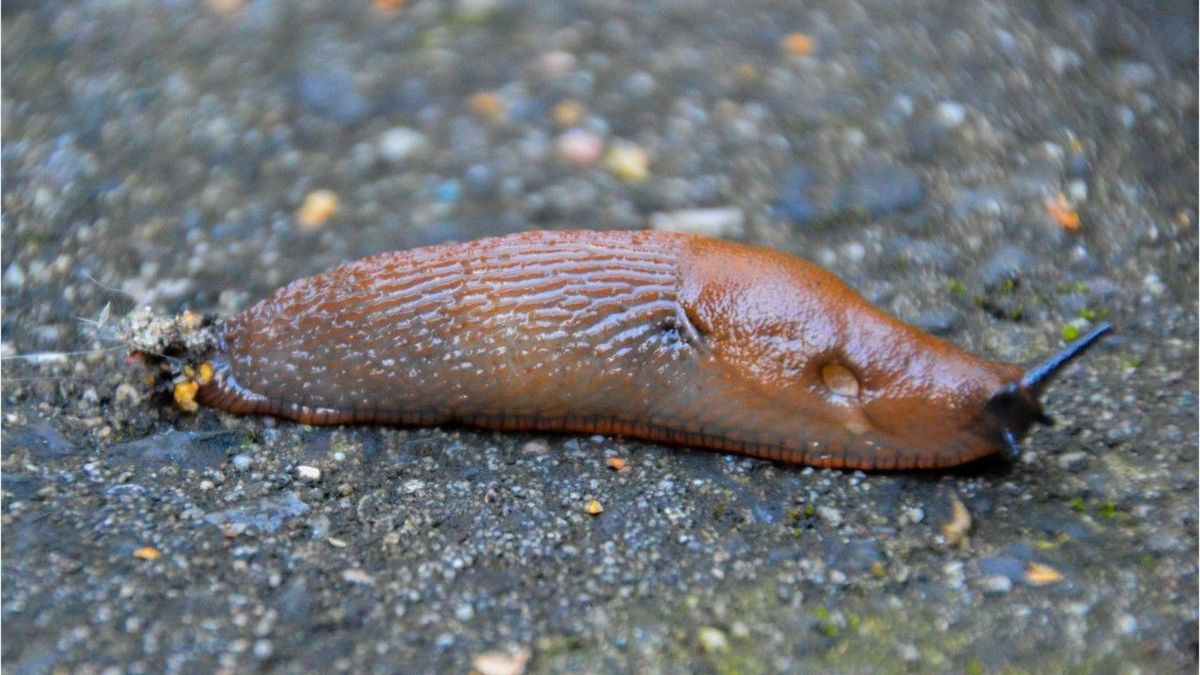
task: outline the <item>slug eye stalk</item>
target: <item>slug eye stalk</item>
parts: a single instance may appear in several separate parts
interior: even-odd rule
[[[1029,369],[1019,382],[1011,384],[995,395],[984,410],[1000,421],[1000,434],[1005,446],[1007,458],[1011,461],[1018,459],[1022,453],[1020,439],[1032,424],[1052,425],[1055,421],[1043,412],[1039,397],[1052,380],[1061,373],[1067,364],[1076,359],[1112,330],[1111,324],[1105,322],[1040,364]]]
[[[1030,391],[1036,398],[1066,365],[1081,355],[1106,335],[1112,331],[1112,326],[1108,323],[1103,323],[1039,365],[1029,370],[1022,378],[1019,386]]]

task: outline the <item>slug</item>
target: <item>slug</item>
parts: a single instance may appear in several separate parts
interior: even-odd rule
[[[1026,372],[1015,366],[976,357],[880,312],[834,276],[800,259],[772,250],[674,232],[535,232],[377,255],[292,283],[244,312],[219,322],[210,376],[199,384],[199,402],[232,413],[273,415],[309,424],[463,425],[482,428],[610,434],[821,467],[873,470],[946,468],[1000,453],[1014,458],[1033,423],[1049,424],[1038,397],[1052,377],[1111,328],[1102,325],[1048,361]]]

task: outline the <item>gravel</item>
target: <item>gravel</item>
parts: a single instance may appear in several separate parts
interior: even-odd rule
[[[220,1],[179,3],[86,1],[75,3],[5,3],[3,29],[2,470],[3,669],[14,672],[465,671],[473,666],[539,672],[1138,670],[1193,673],[1197,665],[1197,203],[1196,8],[1183,3],[898,3],[768,4],[593,3]],[[115,318],[144,303],[160,314],[237,312],[286,282],[374,252],[537,228],[646,229],[657,215],[661,227],[702,229],[803,255],[827,266],[881,307],[983,355],[1029,364],[1062,347],[1064,328],[1111,320],[1117,334],[1060,378],[1046,398],[1058,425],[1035,432],[1020,463],[933,474],[875,475],[817,470],[602,437],[502,434],[455,429],[313,428],[267,419],[180,412],[155,397],[114,331]],[[972,529],[955,545],[942,538],[956,501],[970,512]],[[297,212],[314,193],[335,206],[300,228]]]

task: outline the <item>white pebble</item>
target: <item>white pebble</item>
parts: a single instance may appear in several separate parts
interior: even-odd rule
[[[374,580],[372,576],[360,568],[351,568],[343,571],[342,576],[343,580],[349,583],[364,585],[374,585]]]
[[[851,242],[844,247],[845,254],[850,261],[855,262],[860,262],[866,257],[866,248],[861,243],[855,242]]]
[[[1145,276],[1142,281],[1144,288],[1152,294],[1157,296],[1163,294],[1165,291],[1165,285],[1157,274],[1151,273]]]
[[[1003,594],[1012,590],[1013,582],[1008,577],[1000,575],[986,576],[978,581],[978,586],[983,593],[988,594]]]
[[[5,272],[3,276],[3,283],[13,290],[19,290],[23,287],[25,280],[25,275],[20,265],[14,262]]]
[[[380,137],[378,143],[378,150],[381,157],[389,162],[398,163],[407,159],[423,147],[426,142],[424,135],[412,129],[404,127],[395,127],[384,132]]]
[[[712,237],[736,238],[744,235],[744,213],[734,206],[726,208],[688,209],[666,212],[659,212],[652,215],[651,220],[652,228],[659,231],[682,232]]]
[[[904,510],[904,515],[909,522],[915,524],[921,523],[925,517],[925,513],[923,509],[919,507],[911,507]]]
[[[953,129],[962,125],[966,118],[966,110],[963,105],[952,101],[942,101],[936,108],[935,115],[937,122],[942,126],[948,129]]]
[[[1137,619],[1130,614],[1126,613],[1117,617],[1116,626],[1118,633],[1122,635],[1130,635],[1137,631],[1138,625]]]
[[[728,650],[729,644],[728,640],[724,632],[714,627],[702,627],[698,632],[698,637],[703,650],[707,652],[723,652]]]
[[[584,166],[592,164],[599,160],[603,151],[603,141],[600,136],[590,131],[582,129],[570,129],[559,136],[557,140],[557,149],[560,156],[567,161],[579,165]]]
[[[830,526],[836,528],[842,524],[843,518],[839,509],[827,506],[816,506],[816,513],[819,518]]]
[[[319,468],[307,465],[301,465],[296,468],[297,479],[307,482],[316,482],[320,480],[322,476],[322,472]]]

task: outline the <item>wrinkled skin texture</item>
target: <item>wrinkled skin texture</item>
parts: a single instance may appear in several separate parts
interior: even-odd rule
[[[1021,437],[1031,423],[987,408],[994,395],[1020,378],[1020,368],[975,357],[881,313],[833,276],[804,261],[775,251],[687,235],[646,232],[534,232],[375,256],[294,283],[224,324],[222,347],[212,359],[218,376],[200,392],[202,402],[231,412],[272,414],[314,424],[369,423],[416,425],[460,424],[487,428],[615,434],[825,467],[872,469],[937,468],[965,463],[1003,450],[1002,427]]]

